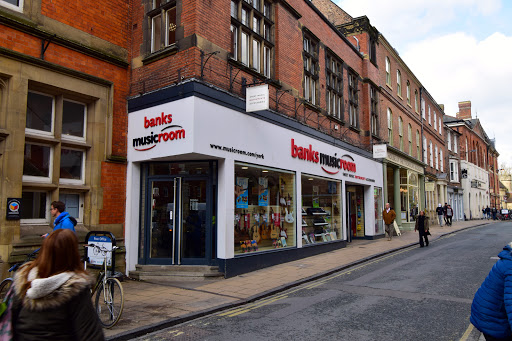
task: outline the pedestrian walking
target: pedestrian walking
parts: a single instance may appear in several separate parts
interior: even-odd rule
[[[419,231],[419,241],[420,247],[429,246],[428,235],[430,235],[429,228],[429,218],[425,215],[424,211],[420,211],[419,215],[417,217],[415,225],[415,231]]]
[[[496,220],[497,218],[497,211],[496,207],[493,207],[491,211],[493,220]]]
[[[442,227],[443,225],[443,221],[444,211],[441,203],[439,203],[437,208],[436,209],[437,214],[438,218],[439,225]]]
[[[450,205],[448,205],[447,210],[446,216],[447,220],[447,225],[450,226],[452,225],[453,210]]]
[[[385,230],[388,235],[388,241],[391,241],[393,236],[394,229],[394,225],[393,225],[396,218],[396,214],[394,210],[391,208],[389,203],[385,203],[385,208],[382,213],[385,224]]]
[[[66,207],[64,203],[60,201],[54,201],[51,203],[50,212],[54,220],[54,227],[53,231],[60,229],[68,229],[76,232],[75,230],[76,220],[73,222],[71,217],[68,212],[64,212]],[[49,235],[47,233],[41,236],[45,238]]]
[[[12,321],[15,340],[104,340],[103,331],[91,300],[90,287],[93,281],[90,275],[83,269],[78,250],[78,241],[76,235],[68,229],[60,229],[53,232],[44,240],[40,251],[36,260],[28,263],[19,269],[15,276],[13,285],[14,289],[14,297],[12,313]]]
[[[488,205],[485,209],[485,213],[487,214],[485,214],[487,219],[490,219],[491,217],[491,210]]]
[[[445,201],[445,203],[443,207],[443,212],[445,224],[447,223],[447,221],[446,214],[448,205]]]
[[[498,254],[499,259],[494,265],[475,295],[472,303],[470,321],[484,336],[487,341],[496,340],[512,340],[512,333],[511,329],[512,317],[512,292],[511,288],[512,284],[512,242],[504,247],[502,251]]]

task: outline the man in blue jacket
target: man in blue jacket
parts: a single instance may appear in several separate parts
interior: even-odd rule
[[[75,228],[74,229],[75,223],[70,219],[72,219],[68,212],[65,212],[65,204],[60,201],[55,201],[51,203],[50,213],[54,219],[54,227],[53,231],[60,229],[69,229],[76,233]],[[47,233],[41,236],[45,238],[49,234]]]
[[[512,340],[512,332],[511,328],[512,318],[512,242],[509,245],[505,246],[502,252],[498,255],[500,259],[496,263],[476,293],[472,303],[470,321],[478,330],[482,332],[487,340]]]

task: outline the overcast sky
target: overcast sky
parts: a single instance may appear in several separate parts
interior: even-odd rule
[[[428,1],[408,0],[379,1],[374,0],[333,0],[352,17],[365,15],[399,53],[401,57],[424,86],[439,104],[444,104],[446,115],[454,116],[458,110],[458,102],[468,100],[472,102],[473,119],[477,115],[488,136],[496,139],[496,146],[499,153],[499,164],[505,163],[512,167],[512,0],[432,0]]]

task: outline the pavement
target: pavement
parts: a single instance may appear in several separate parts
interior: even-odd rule
[[[281,264],[227,279],[211,280],[191,282],[173,282],[161,283],[145,281],[136,281],[126,277],[123,283],[125,302],[124,309],[120,320],[114,328],[104,330],[106,338],[110,340],[127,340],[200,317],[248,303],[277,293],[298,285],[324,277],[336,272],[398,250],[419,245],[418,232],[404,231],[401,236],[396,236],[390,241],[385,238],[373,240],[354,240],[344,248],[314,256]],[[493,223],[492,220],[454,221],[452,226],[430,226],[431,241],[441,237],[464,229]]]

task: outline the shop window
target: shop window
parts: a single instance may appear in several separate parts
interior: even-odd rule
[[[408,182],[408,205],[407,203],[408,211],[408,221],[415,221],[416,216],[419,214],[419,185],[418,176],[416,173],[409,171]]]
[[[343,93],[343,73],[342,62],[335,56],[331,54],[327,54],[326,63],[326,84],[327,88],[326,97],[327,95],[326,104],[326,109],[328,114],[338,119],[342,119],[341,115],[342,111]]]
[[[375,219],[375,234],[377,235],[384,234],[384,226],[382,214],[383,210],[382,188],[378,187],[374,187],[374,197]]]
[[[16,11],[22,11],[23,9],[23,5],[24,1],[22,0],[0,0],[0,6],[5,6],[3,7],[9,8]]]
[[[272,4],[265,0],[256,0],[252,1],[238,0],[231,0],[231,58],[240,62],[246,66],[251,68],[267,78],[271,78],[273,51],[273,37],[272,32],[274,25],[272,18]],[[261,12],[263,9],[263,16]]]
[[[234,250],[235,254],[243,254],[296,246],[296,215],[295,173],[266,167],[239,163],[235,163],[235,185]]]
[[[340,204],[341,206],[341,181],[330,180],[308,175],[302,175],[301,179],[302,189],[302,209],[301,213],[302,221],[302,245],[314,244],[332,241],[341,240],[342,238],[341,228],[342,224]]]
[[[176,2],[169,0],[153,0],[151,6],[150,10],[147,14],[150,23],[151,41],[151,53],[156,52],[169,46],[176,42],[175,33],[177,27],[176,20]],[[233,3],[231,9],[233,15]]]
[[[357,76],[349,71],[348,79],[349,93],[349,122],[350,126],[357,128],[359,126],[358,115],[358,87]]]
[[[371,132],[374,136],[378,136],[378,106],[377,91],[378,91],[374,86],[370,86],[371,111]]]
[[[47,223],[49,220],[49,210],[50,206],[48,193],[44,192],[34,191],[23,191],[22,193],[20,215],[21,213],[21,222],[40,223]]]
[[[318,71],[318,42],[315,41],[304,32],[303,45],[304,76],[304,96],[305,100],[314,105],[318,104],[317,103],[317,99]]]

